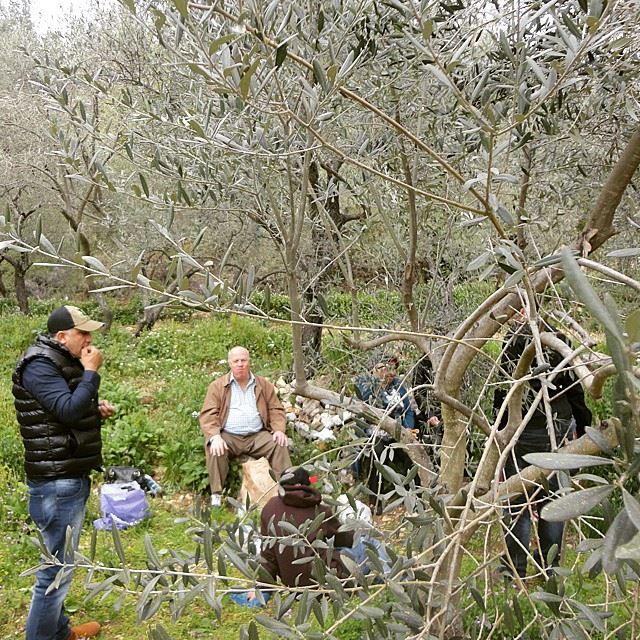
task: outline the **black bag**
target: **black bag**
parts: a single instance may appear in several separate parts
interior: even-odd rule
[[[127,466],[110,466],[105,471],[105,482],[110,483],[126,483],[134,481],[144,488],[145,483],[144,474],[141,470],[135,467]]]
[[[144,491],[149,493],[155,497],[163,494],[163,489],[150,475],[146,474],[138,468],[129,466],[111,466],[106,469],[104,473],[106,483],[110,484],[115,483],[129,483],[135,481]]]

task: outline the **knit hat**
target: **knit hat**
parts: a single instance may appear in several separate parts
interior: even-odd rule
[[[302,467],[298,467],[284,472],[280,480],[280,486],[297,485],[310,485],[310,477],[308,471]]]

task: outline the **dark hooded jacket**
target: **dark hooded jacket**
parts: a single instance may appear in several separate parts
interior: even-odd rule
[[[13,391],[16,413],[25,450],[25,469],[27,477],[32,480],[40,480],[69,477],[80,477],[101,466],[101,418],[98,406],[99,375],[86,373],[79,359],[72,356],[68,350],[48,335],[40,335],[33,346],[29,347],[18,362],[13,377]],[[24,385],[23,378],[27,365],[44,366],[40,360],[44,360],[46,368],[52,365],[66,384],[65,394],[72,396],[80,384],[84,385],[82,391],[87,399],[74,412],[72,421],[59,416],[52,407],[45,408]]]
[[[549,397],[557,440],[561,440],[566,436],[571,419],[575,419],[577,436],[585,434],[585,427],[591,424],[592,414],[586,405],[582,386],[570,370],[563,370],[553,380],[553,387],[549,389]],[[519,446],[529,452],[550,450],[550,440],[547,427],[547,419],[543,402],[540,402],[520,438]],[[504,350],[501,365],[507,373],[512,374],[516,367],[520,358],[532,339],[531,328],[526,324],[522,324],[509,331],[505,339],[506,346]],[[523,396],[523,414],[527,411],[541,387],[541,381],[534,376],[529,382]],[[494,394],[494,416],[497,414],[507,394],[506,387],[499,387]],[[544,353],[550,367],[554,368],[561,362],[560,353],[546,347]],[[559,338],[568,343],[567,337],[546,324],[541,330],[553,331]],[[500,428],[506,426],[507,418],[506,411],[502,418]],[[531,365],[532,371],[540,365],[535,357]]]
[[[338,532],[340,524],[329,506],[321,504],[321,494],[308,485],[287,485],[278,489],[284,493],[270,499],[263,509],[261,516],[261,533],[264,538],[261,560],[262,565],[274,581],[279,577],[283,584],[290,587],[299,586],[306,586],[316,583],[313,574],[314,561],[293,564],[295,560],[315,556],[319,553],[322,564],[332,569],[341,578],[349,577],[349,573],[341,561],[336,547],[351,547],[353,543],[353,532]],[[305,532],[304,524],[313,521],[320,513],[325,515],[318,529],[304,536],[312,543],[316,538],[328,541],[333,538],[333,550],[328,558],[328,551],[320,549],[314,550],[298,535],[293,534],[291,529],[280,523],[286,522]]]

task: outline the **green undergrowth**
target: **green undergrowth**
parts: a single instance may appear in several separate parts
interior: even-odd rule
[[[468,637],[485,637],[493,629],[491,637],[499,639],[543,640],[550,637],[565,638],[581,637],[564,624],[576,616],[582,620],[591,640],[612,637],[613,630],[619,630],[615,637],[629,638],[630,609],[601,572],[591,577],[585,576],[583,565],[587,556],[576,553],[575,549],[580,539],[587,532],[578,530],[574,524],[568,524],[565,532],[564,551],[559,567],[543,577],[529,561],[527,578],[521,583],[506,578],[499,570],[499,560],[504,548],[497,522],[493,522],[488,529],[482,529],[471,540],[462,561],[461,577],[465,582],[461,603],[464,627]],[[598,624],[608,631],[600,630],[593,625],[594,614],[585,614],[587,606],[603,618]],[[564,596],[565,600],[560,607],[558,596]],[[486,558],[493,559],[486,565]]]
[[[193,600],[178,619],[174,619],[167,604],[163,604],[155,615],[147,620],[139,621],[136,595],[122,588],[116,588],[110,593],[90,596],[97,584],[123,566],[111,531],[93,531],[92,521],[99,517],[97,482],[87,505],[87,514],[79,551],[84,556],[91,556],[92,536],[95,536],[95,560],[104,570],[97,570],[90,574],[85,568],[77,568],[66,604],[67,611],[73,621],[98,620],[103,626],[103,638],[147,638],[150,630],[160,625],[168,632],[173,640],[190,640],[200,638],[237,638],[241,627],[254,619],[255,611],[235,605],[228,597],[223,597],[223,609],[219,620],[202,596]],[[150,539],[159,557],[165,560],[170,552],[186,557],[192,556],[197,544],[193,532],[198,526],[198,521],[192,518],[193,508],[189,495],[175,494],[150,500],[153,517],[118,534],[127,566],[134,571],[146,567],[147,554],[145,537]],[[2,533],[2,544],[0,548],[0,575],[2,587],[2,607],[0,611],[0,638],[7,640],[23,638],[33,576],[20,577],[20,573],[38,564],[38,550],[30,540],[36,533],[29,524],[16,524],[13,528]],[[339,627],[336,637],[345,640],[354,640],[359,637],[359,621],[348,621]],[[233,512],[227,509],[212,516],[211,527],[220,529],[233,520]],[[268,616],[271,610],[268,606],[259,612]],[[259,637],[271,637],[263,629]],[[27,497],[23,486],[20,493]]]
[[[112,330],[106,335],[95,335],[95,342],[105,354],[100,395],[115,404],[117,414],[103,426],[104,465],[122,464],[140,466],[163,484],[167,495],[152,502],[153,519],[120,534],[128,564],[132,568],[146,566],[145,535],[149,535],[158,554],[165,558],[170,549],[192,553],[196,545],[188,530],[191,500],[183,501],[182,496],[207,498],[208,486],[201,435],[197,418],[209,382],[226,371],[227,350],[240,343],[251,351],[254,371],[273,379],[291,372],[291,340],[288,330],[251,319],[206,316],[190,313],[185,318],[171,317],[136,339],[127,325],[128,314],[117,315]],[[28,539],[36,533],[29,522],[22,464],[23,454],[11,396],[11,373],[19,356],[45,324],[50,305],[44,306],[31,318],[0,311],[0,331],[7,347],[0,353],[0,606],[0,639],[22,638],[33,579],[18,574],[38,563],[38,552]],[[173,619],[166,604],[148,621],[139,622],[134,595],[119,591],[87,600],[87,578],[94,583],[99,579],[79,569],[67,603],[74,620],[97,619],[105,624],[104,638],[146,638],[151,630],[161,624],[174,640],[238,637],[240,628],[253,620],[255,611],[239,607],[225,598],[220,621],[201,596],[192,601],[179,619]],[[464,627],[474,633],[494,622],[500,629],[492,637],[517,637],[536,612],[552,621],[547,604],[532,598],[531,593],[547,586],[533,583],[525,595],[491,577],[490,572],[476,577],[473,589],[464,589]],[[339,389],[354,363],[339,334],[325,336],[325,367],[331,371]],[[605,602],[607,587],[602,579],[581,583],[576,575],[563,579],[563,587],[585,602]],[[110,531],[96,533],[96,559],[104,565],[121,566]],[[314,444],[294,436],[293,464],[335,453],[320,452]],[[470,577],[486,552],[476,538],[463,561],[463,577]],[[100,516],[96,490],[90,500],[81,553],[89,553],[92,521]],[[363,621],[347,618],[334,635],[343,640],[362,638]],[[234,464],[228,481],[229,495],[234,495],[239,483],[238,467]],[[227,510],[215,515],[214,526],[222,527],[234,516]],[[485,350],[487,363],[499,355],[498,343],[490,343]],[[625,620],[621,606],[611,610],[614,620]],[[273,637],[260,627],[260,638]],[[574,563],[575,555],[568,553],[567,563]],[[96,474],[95,488],[102,479]],[[530,629],[526,638],[536,637]],[[269,616],[269,606],[261,612]]]
[[[249,319],[193,315],[187,323],[174,319],[164,320],[138,338],[118,320],[120,314],[116,312],[113,327],[107,335],[95,334],[94,342],[105,354],[100,395],[113,403],[117,413],[103,426],[103,453],[105,465],[130,465],[139,466],[173,488],[205,492],[208,486],[201,435],[197,419],[209,383],[227,370],[226,353],[235,345],[245,345],[252,354],[254,371],[273,379],[291,370],[290,336],[285,329],[273,328],[262,322]],[[8,347],[0,353],[0,464],[20,477],[22,465],[22,447],[16,422],[11,391],[11,373],[20,354],[33,342],[35,335],[45,327],[47,314],[56,303],[41,304],[41,314],[28,317],[0,312],[0,330]],[[83,310],[95,312],[93,308],[83,306]]]

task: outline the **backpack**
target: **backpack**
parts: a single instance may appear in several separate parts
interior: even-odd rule
[[[100,506],[102,517],[94,521],[95,528],[99,530],[110,530],[114,523],[118,529],[125,529],[136,524],[149,517],[151,514],[145,493],[136,480],[127,483],[119,482],[103,484],[100,490]]]
[[[144,474],[140,469],[130,466],[109,466],[104,473],[106,483],[129,483],[133,481],[137,482],[142,488],[143,484],[142,479]]]

